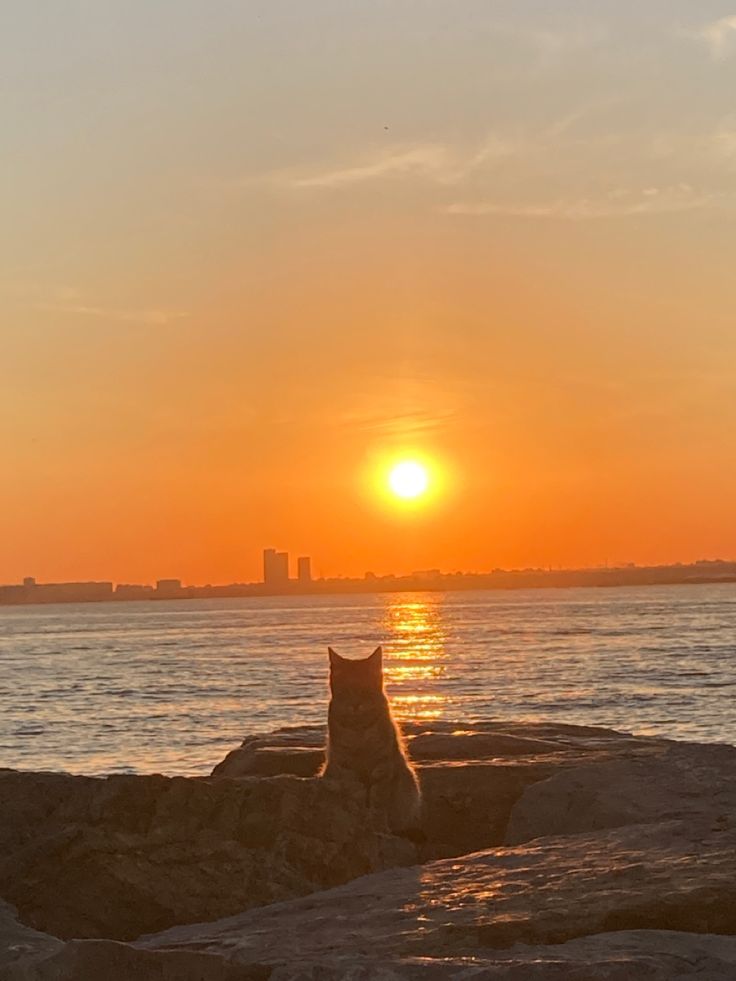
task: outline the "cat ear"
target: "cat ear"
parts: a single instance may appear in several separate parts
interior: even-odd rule
[[[335,667],[343,661],[344,659],[339,655],[330,647],[328,647],[329,662],[331,667]]]
[[[382,665],[382,647],[378,646],[370,656],[367,660],[372,666],[380,668]]]

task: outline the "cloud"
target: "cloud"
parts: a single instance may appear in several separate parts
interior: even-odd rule
[[[251,179],[294,193],[350,190],[361,184],[382,187],[400,181],[435,190],[433,208],[449,215],[505,215],[523,218],[553,218],[579,221],[592,219],[685,212],[734,203],[736,199],[724,181],[736,162],[736,117],[725,117],[707,129],[684,126],[676,130],[620,129],[618,112],[608,121],[607,112],[625,105],[618,96],[585,104],[537,127],[519,127],[489,134],[477,143],[430,142],[390,146],[335,165],[309,170],[282,170]],[[593,179],[600,190],[588,191]]]
[[[154,307],[136,309],[101,306],[89,301],[83,292],[73,286],[57,284],[53,285],[29,278],[13,280],[0,280],[0,294],[6,294],[11,297],[24,308],[56,314],[94,318],[111,321],[152,326],[164,326],[186,318],[190,315],[185,311]]]
[[[725,59],[736,53],[736,13],[705,25],[694,32],[695,36],[706,43],[713,58],[720,61]]]
[[[55,303],[40,303],[35,305],[37,309],[49,312],[71,315],[77,315],[121,322],[142,324],[148,326],[164,326],[188,316],[186,312],[157,309],[126,310],[101,307],[78,302],[68,302],[63,300]]]
[[[475,150],[470,152],[454,149],[445,144],[429,143],[390,147],[362,161],[308,174],[279,173],[271,176],[277,184],[295,189],[324,188],[328,189],[392,178],[417,177],[439,184],[451,185],[460,183],[475,171],[493,161],[511,156],[519,149],[513,141],[490,136]]]
[[[292,190],[333,189],[383,181],[417,179],[440,186],[452,187],[475,178],[487,177],[502,165],[518,160],[527,162],[559,153],[561,149],[575,147],[577,153],[582,141],[575,135],[580,123],[621,103],[618,96],[583,104],[533,131],[512,130],[504,133],[490,132],[474,145],[463,145],[446,142],[429,142],[391,145],[343,163],[306,172],[293,169],[275,171],[260,176],[238,180],[237,185],[267,182],[278,187]],[[583,141],[592,145],[595,141]]]
[[[597,24],[571,26],[564,29],[540,28],[531,31],[520,29],[503,32],[514,34],[516,38],[525,42],[544,55],[556,57],[566,56],[571,53],[593,48],[602,44],[609,40],[609,32],[603,25]]]
[[[438,432],[448,427],[458,413],[452,409],[445,410],[437,409],[417,409],[410,411],[397,411],[387,408],[383,413],[372,410],[345,412],[340,420],[341,424],[353,430],[358,430],[387,437],[399,436],[405,438],[416,437]]]
[[[698,192],[687,184],[680,184],[673,187],[650,187],[635,191],[619,188],[599,197],[586,197],[528,204],[518,204],[496,201],[458,202],[449,205],[442,209],[446,214],[477,216],[487,215],[580,221],[595,219],[684,212],[706,207],[715,203],[717,197],[711,193]]]
[[[608,27],[599,22],[557,23],[553,20],[545,24],[534,19],[524,23],[516,23],[505,21],[495,21],[488,24],[485,29],[495,40],[506,48],[516,49],[514,53],[528,56],[514,59],[525,74],[543,72],[563,63],[569,56],[600,47],[610,40],[611,34]]]

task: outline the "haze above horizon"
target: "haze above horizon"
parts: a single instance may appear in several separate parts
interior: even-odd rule
[[[45,581],[75,580],[101,568],[116,582],[150,582],[166,567],[188,582],[226,582],[260,575],[259,542],[288,541],[296,554],[319,551],[322,574],[362,576],[366,569],[585,567],[618,555],[644,566],[736,554],[736,453],[736,337],[732,314],[736,257],[736,3],[676,0],[490,4],[475,0],[382,0],[359,6],[324,0],[205,5],[190,0],[33,6],[12,0],[0,9],[3,237],[0,241],[0,454],[0,582],[14,581],[28,569]],[[376,488],[388,460],[427,463],[430,492],[391,501]]]

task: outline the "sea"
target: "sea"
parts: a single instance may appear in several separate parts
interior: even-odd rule
[[[327,645],[348,657],[362,657],[383,645],[387,689],[398,719],[466,723],[485,719],[549,721],[604,726],[630,732],[709,742],[736,743],[736,584],[226,599],[0,607],[0,767],[93,774],[118,772],[204,775],[247,735],[285,726],[323,723],[327,708]]]

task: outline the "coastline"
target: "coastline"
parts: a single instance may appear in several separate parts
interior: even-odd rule
[[[114,586],[112,582],[36,584],[32,587],[0,586],[0,606],[62,605],[71,603],[138,602],[200,599],[331,596],[348,595],[382,595],[396,593],[434,593],[488,591],[512,591],[528,589],[612,588],[702,585],[726,585],[736,583],[736,562],[715,562],[680,566],[555,570],[499,570],[486,574],[449,574],[373,577],[362,579],[317,579],[305,584],[291,579],[287,585],[278,588],[261,583],[236,583],[224,585],[188,586],[158,590],[148,586]],[[722,567],[722,572],[708,574],[702,573],[703,565]],[[78,585],[78,590],[66,589]]]

